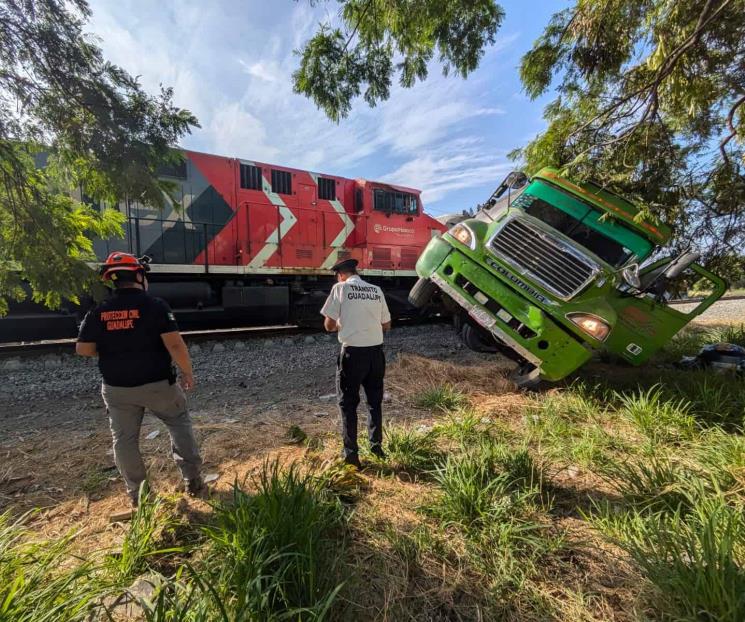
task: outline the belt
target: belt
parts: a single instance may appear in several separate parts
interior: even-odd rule
[[[347,350],[361,350],[380,349],[383,347],[383,343],[375,345],[369,346],[350,346],[342,343],[341,349],[342,351]]]

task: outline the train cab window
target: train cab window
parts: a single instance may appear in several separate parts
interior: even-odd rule
[[[257,166],[245,164],[240,164],[240,186],[242,189],[257,190],[262,190],[263,185],[262,180],[261,168]]]
[[[361,188],[357,188],[355,192],[355,199],[354,208],[357,213],[362,212],[364,207],[363,200],[363,192]]]
[[[374,209],[378,211],[407,215],[416,215],[418,212],[418,204],[417,197],[412,194],[402,192],[379,189],[374,189]]]
[[[292,194],[292,176],[290,172],[271,169],[272,192],[279,194],[284,194],[288,195]]]
[[[318,177],[318,198],[322,200],[327,200],[332,201],[336,200],[336,182],[334,179]]]

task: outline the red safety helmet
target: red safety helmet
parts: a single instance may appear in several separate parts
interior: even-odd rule
[[[100,274],[103,280],[111,280],[113,273],[121,271],[138,272],[146,273],[150,270],[149,261],[149,257],[138,258],[133,254],[121,252],[111,252],[108,256],[104,263],[100,266]]]

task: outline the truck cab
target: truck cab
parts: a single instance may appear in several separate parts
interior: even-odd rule
[[[542,380],[556,381],[566,377],[588,361],[596,350],[610,351],[636,366],[645,362],[693,318],[717,300],[727,288],[725,281],[694,263],[696,256],[689,252],[677,258],[656,259],[672,235],[667,226],[645,221],[633,203],[595,184],[571,181],[555,169],[544,168],[530,179],[521,174],[511,174],[474,217],[457,222],[441,237],[431,241],[415,265],[419,279],[411,293],[412,304],[424,305],[438,291],[454,312],[457,328],[464,342],[474,350],[502,352],[518,362],[515,380],[524,386]],[[708,281],[711,292],[691,313],[684,313],[668,303],[685,278]]]

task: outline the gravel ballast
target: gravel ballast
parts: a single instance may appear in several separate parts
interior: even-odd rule
[[[239,383],[250,384],[253,380],[280,372],[290,372],[322,366],[334,365],[339,346],[334,335],[320,334],[314,335],[302,335],[290,337],[254,339],[240,341],[228,340],[190,345],[196,380],[199,386]],[[0,403],[11,405],[78,395],[87,396],[100,392],[100,377],[95,359],[84,358],[70,354],[32,357],[12,357],[0,360]],[[417,352],[424,355],[462,348],[449,324],[397,327],[386,336],[386,351],[389,359],[399,351]]]
[[[244,384],[279,373],[334,366],[339,346],[334,335],[320,333],[280,337],[202,342],[190,346],[197,381],[200,387]],[[10,406],[31,405],[37,402],[77,396],[89,398],[100,391],[100,378],[95,359],[88,359],[70,354],[16,357],[0,358],[0,403]],[[389,360],[400,351],[417,353],[425,356],[463,348],[449,324],[428,324],[425,325],[397,327],[386,336],[386,350]],[[745,300],[721,300],[699,317],[705,322],[745,322]],[[680,311],[691,311],[697,303],[675,306]]]

